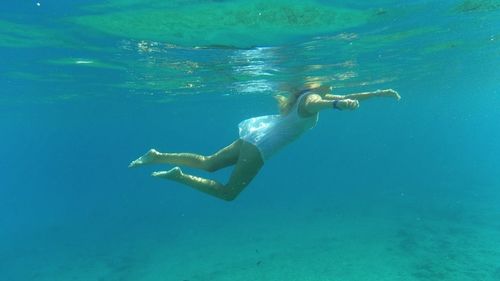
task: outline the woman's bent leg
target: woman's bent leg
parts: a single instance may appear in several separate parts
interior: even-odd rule
[[[193,168],[196,168],[212,172],[228,166],[233,165],[237,162],[238,157],[242,140],[236,140],[231,144],[212,155],[206,156],[190,153],[161,153],[153,149],[152,149],[142,156],[131,163],[128,167],[136,167],[148,164],[169,164],[179,166],[185,166]]]
[[[263,161],[259,151],[254,145],[242,141],[238,160],[234,170],[227,184],[225,185],[213,180],[186,174],[184,173],[177,167],[165,172],[156,172],[151,175],[176,181],[189,186],[195,189],[227,201],[233,201],[238,195],[251,181],[257,174],[263,165]]]
[[[238,196],[241,191],[249,184],[258,173],[264,164],[264,162],[260,152],[256,146],[247,142],[243,142],[238,160],[228,182],[225,186],[226,192],[228,196],[228,201],[233,200]]]

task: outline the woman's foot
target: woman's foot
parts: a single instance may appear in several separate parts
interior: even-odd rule
[[[130,168],[137,167],[147,164],[153,164],[157,160],[160,155],[160,153],[154,149],[150,149],[147,153],[135,160],[130,163],[128,167]]]
[[[157,177],[162,178],[169,179],[173,180],[178,179],[182,176],[182,171],[179,167],[175,167],[168,171],[164,171],[154,172],[152,174],[153,177]]]

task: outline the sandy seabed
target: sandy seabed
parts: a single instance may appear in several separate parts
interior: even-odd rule
[[[91,231],[79,227],[71,228],[50,229],[34,238],[10,246],[0,257],[2,264],[0,268],[11,281],[24,280],[54,281],[61,280],[82,280],[199,281],[279,280],[304,281],[437,280],[500,281],[500,228],[498,208],[491,201],[476,205],[459,202],[440,202],[445,208],[432,208],[432,204],[419,208],[411,208],[397,213],[394,208],[361,210],[353,205],[346,207],[330,207],[323,203],[310,208],[272,208],[248,209],[237,216],[228,214],[213,221],[187,217],[184,222],[170,227],[158,221],[130,227],[129,231],[113,230],[113,226],[94,224]]]

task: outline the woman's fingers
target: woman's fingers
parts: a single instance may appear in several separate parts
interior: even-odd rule
[[[359,106],[359,101],[357,100],[346,99],[341,101],[343,102],[340,104],[343,110],[344,109],[353,110],[358,108]]]
[[[359,108],[360,105],[358,100],[353,100],[353,105],[352,109],[356,109]]]
[[[378,92],[380,96],[390,97],[394,97],[395,99],[400,100],[401,98],[401,97],[398,92],[392,89],[388,89],[384,90],[380,90],[376,91],[376,93]]]

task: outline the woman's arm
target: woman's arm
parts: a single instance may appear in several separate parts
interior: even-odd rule
[[[351,99],[359,101],[361,101],[374,97],[392,97],[397,99],[398,101],[401,98],[398,92],[392,89],[386,89],[384,90],[378,90],[371,92],[366,92],[344,95],[336,95],[326,94],[324,98],[324,99],[329,100],[338,100]]]
[[[308,113],[313,114],[325,109],[352,110],[359,108],[359,101],[345,98],[343,99],[334,99],[336,100],[323,98],[317,94],[309,94],[305,99],[304,103],[301,105],[303,110]]]
[[[358,93],[340,96],[341,95],[335,95],[327,94],[323,96],[323,97],[317,94],[309,94],[306,98],[301,108],[304,111],[313,114],[325,109],[352,110],[359,108],[359,102],[373,97],[390,97],[394,98],[398,100],[401,98],[397,91],[390,89],[380,90],[369,92]]]

